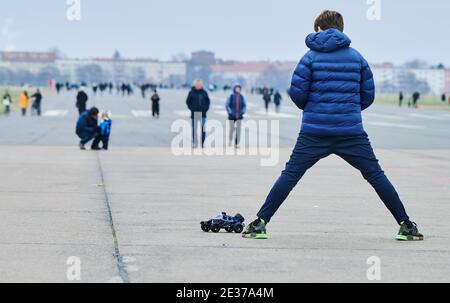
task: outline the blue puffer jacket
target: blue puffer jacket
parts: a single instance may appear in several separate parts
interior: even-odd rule
[[[373,75],[367,62],[360,53],[350,47],[351,41],[345,34],[336,29],[329,29],[322,32],[311,34],[306,38],[306,43],[310,50],[301,60],[295,70],[289,91],[291,98],[298,107],[303,110],[302,133],[320,136],[344,136],[364,134],[361,112],[372,104],[375,96]]]

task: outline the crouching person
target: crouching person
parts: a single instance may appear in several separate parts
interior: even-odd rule
[[[82,113],[79,118],[76,125],[76,133],[80,140],[79,146],[81,150],[86,150],[85,145],[90,141],[97,137],[98,133],[98,118],[99,110],[95,107]],[[93,143],[92,148],[94,149],[95,145]]]

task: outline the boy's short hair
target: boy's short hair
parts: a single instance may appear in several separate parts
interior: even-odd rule
[[[335,11],[325,10],[316,18],[314,25],[314,31],[319,32],[319,26],[321,30],[326,30],[332,28],[336,29],[342,32],[344,31],[344,21],[343,17],[339,12]]]

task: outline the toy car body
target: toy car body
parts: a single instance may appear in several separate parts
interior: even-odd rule
[[[235,216],[230,216],[223,212],[223,213],[207,221],[200,222],[202,231],[207,232],[211,231],[217,234],[221,229],[225,229],[228,232],[242,233],[245,226],[244,221],[245,220],[243,216],[237,213]]]

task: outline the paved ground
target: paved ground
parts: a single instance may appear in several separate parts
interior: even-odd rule
[[[0,117],[0,256],[0,282],[67,282],[67,258],[75,256],[81,259],[81,278],[84,282],[367,282],[367,259],[374,255],[381,260],[381,280],[387,282],[449,282],[450,261],[450,208],[448,204],[450,193],[450,113],[425,110],[411,110],[385,106],[375,106],[365,113],[366,127],[386,172],[398,189],[411,215],[420,225],[428,240],[420,243],[399,243],[392,240],[398,228],[375,194],[357,172],[335,157],[330,157],[322,161],[308,173],[272,222],[269,241],[249,241],[232,234],[204,234],[197,223],[223,210],[242,213],[248,220],[252,219],[287,159],[298,132],[300,113],[287,103],[280,115],[265,115],[258,97],[249,97],[249,119],[275,119],[280,121],[280,153],[278,166],[262,167],[259,156],[175,156],[169,147],[175,135],[170,130],[174,120],[186,118],[184,103],[186,91],[163,91],[161,120],[152,120],[148,115],[148,104],[138,97],[98,96],[90,103],[112,111],[114,121],[112,147],[108,152],[79,152],[73,132],[76,115],[73,94],[54,95],[44,101],[44,117]],[[214,94],[210,119],[223,120],[223,94]]]

